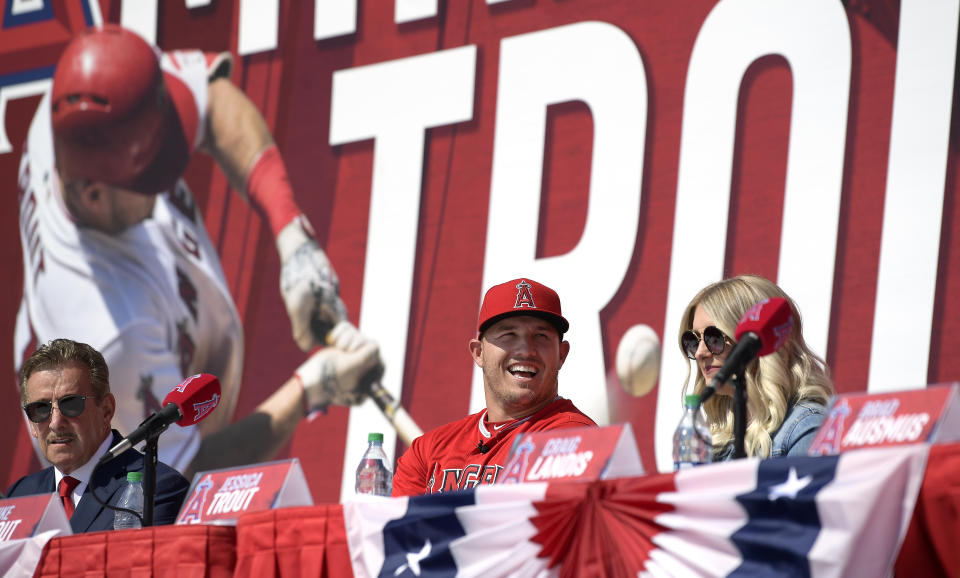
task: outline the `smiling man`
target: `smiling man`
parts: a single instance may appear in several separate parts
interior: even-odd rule
[[[97,468],[97,461],[114,445],[122,440],[119,433],[110,429],[116,403],[109,387],[109,371],[102,355],[89,345],[66,339],[57,339],[39,347],[20,369],[21,401],[33,435],[43,455],[53,466],[16,481],[7,492],[7,497],[59,492],[74,533],[113,529],[114,511],[103,506],[88,494],[95,490],[101,501],[116,505],[129,472],[143,472],[144,455],[132,448]],[[158,463],[154,518],[155,525],[169,524],[174,521],[188,489],[188,481],[166,464]]]
[[[503,468],[514,439],[521,433],[573,427],[595,426],[595,422],[558,394],[558,374],[569,352],[570,344],[562,339],[570,324],[562,315],[560,299],[555,291],[533,280],[520,278],[494,286],[485,293],[478,319],[478,336],[469,341],[469,349],[474,362],[482,370],[486,407],[483,411],[432,430],[413,441],[409,450],[399,459],[393,485],[393,496],[400,496],[457,490],[495,482]]]

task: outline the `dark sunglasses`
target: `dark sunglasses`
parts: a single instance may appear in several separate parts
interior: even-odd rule
[[[720,329],[715,326],[709,326],[704,329],[702,335],[692,330],[687,330],[681,335],[680,342],[683,350],[689,359],[695,359],[697,350],[702,339],[710,352],[715,355],[720,355],[724,350],[729,339]]]
[[[56,400],[56,404],[61,414],[66,417],[78,417],[85,411],[85,399],[97,397],[93,395],[68,395]],[[29,419],[33,422],[38,423],[43,422],[50,418],[52,412],[53,402],[49,401],[37,401],[24,405],[23,409]]]

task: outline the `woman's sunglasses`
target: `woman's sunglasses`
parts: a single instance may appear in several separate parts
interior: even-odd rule
[[[687,330],[681,335],[680,342],[683,350],[689,359],[695,359],[697,350],[702,339],[710,352],[715,355],[722,354],[729,339],[720,329],[715,326],[707,326],[701,335],[692,330]]]
[[[95,398],[95,395],[67,395],[56,401],[56,405],[63,416],[72,418],[77,417],[83,413],[85,409],[85,400],[88,398]],[[27,416],[32,422],[39,423],[43,422],[50,418],[52,412],[53,402],[49,401],[38,401],[24,405],[23,409]]]

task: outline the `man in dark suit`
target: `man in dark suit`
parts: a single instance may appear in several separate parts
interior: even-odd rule
[[[114,511],[101,505],[91,493],[110,505],[117,505],[129,472],[144,471],[144,455],[132,448],[97,468],[98,460],[123,437],[109,426],[115,410],[115,400],[109,389],[109,372],[102,355],[89,345],[66,339],[56,339],[38,348],[22,366],[19,377],[21,400],[30,425],[31,433],[37,440],[41,451],[53,466],[15,481],[7,493],[8,497],[55,492],[59,492],[74,533],[79,533],[113,529]],[[189,486],[187,480],[167,465],[158,463],[154,518],[155,525],[171,524],[175,519]]]

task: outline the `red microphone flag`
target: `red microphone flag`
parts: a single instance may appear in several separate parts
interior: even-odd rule
[[[162,405],[166,406],[169,402],[175,404],[180,410],[181,417],[176,423],[182,427],[190,426],[204,419],[217,405],[221,398],[221,387],[217,377],[210,374],[201,373],[188,378],[171,390],[163,400]]]
[[[735,339],[739,342],[746,333],[754,333],[760,338],[761,346],[757,354],[759,356],[764,356],[772,353],[780,348],[790,335],[794,322],[791,308],[787,300],[781,297],[772,297],[759,302],[753,306],[742,316],[735,330]]]

